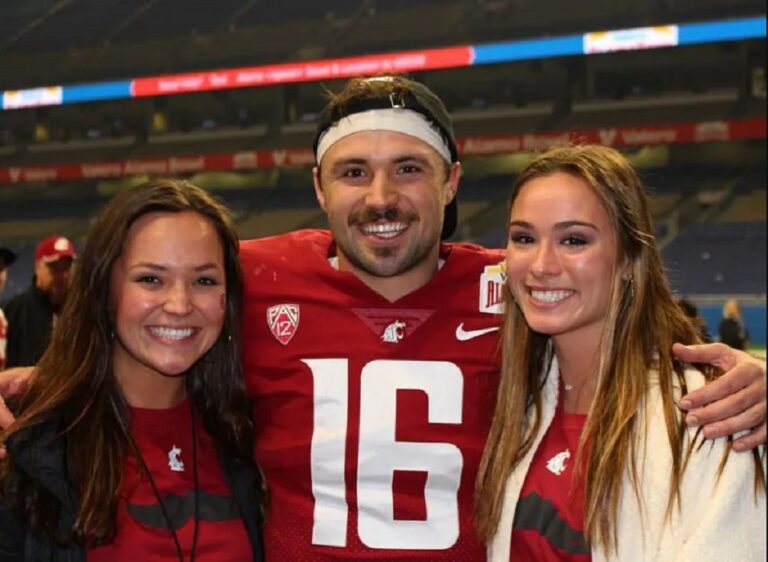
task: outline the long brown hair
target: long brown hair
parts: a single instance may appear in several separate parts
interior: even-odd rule
[[[118,194],[105,207],[91,226],[81,255],[78,260],[70,291],[50,344],[38,365],[31,386],[18,403],[18,419],[10,429],[0,435],[0,443],[23,432],[33,432],[44,422],[59,423],[61,436],[66,438],[66,459],[80,504],[74,528],[68,536],[61,538],[58,523],[61,506],[52,499],[49,492],[16,468],[12,456],[0,465],[0,490],[6,502],[18,511],[28,526],[55,539],[96,545],[110,541],[115,535],[117,499],[126,456],[129,450],[128,409],[112,371],[113,325],[109,301],[110,274],[123,249],[130,227],[139,217],[152,212],[195,212],[209,220],[215,227],[223,248],[227,298],[222,332],[212,347],[186,374],[185,383],[191,399],[219,450],[249,466],[253,465],[253,428],[241,368],[239,351],[242,286],[238,256],[238,239],[230,214],[224,206],[200,188],[182,180],[163,179],[148,182]]]
[[[617,239],[617,264],[627,264],[628,270],[617,267],[611,284],[609,305],[599,348],[600,358],[596,390],[581,439],[580,452],[585,443],[601,443],[600,447],[589,447],[577,456],[577,473],[583,482],[585,535],[593,542],[616,548],[615,526],[623,476],[627,473],[637,494],[639,487],[635,445],[643,432],[639,422],[647,391],[650,370],[656,371],[673,463],[668,509],[679,499],[680,485],[689,449],[684,446],[685,423],[674,403],[674,386],[686,389],[683,366],[671,353],[673,342],[700,343],[698,332],[677,305],[669,289],[660,254],[655,244],[647,198],[640,180],[629,162],[615,149],[593,145],[557,147],[533,160],[519,175],[512,190],[510,209],[524,185],[536,178],[562,172],[584,181],[594,191],[608,215]],[[542,383],[552,354],[548,336],[532,332],[508,291],[501,338],[503,353],[498,393],[492,424],[476,483],[476,522],[479,534],[485,539],[493,537],[499,522],[507,477],[529,451],[540,428],[542,412]],[[765,487],[760,463],[756,463],[756,486]],[[707,381],[717,375],[712,368],[701,368]]]

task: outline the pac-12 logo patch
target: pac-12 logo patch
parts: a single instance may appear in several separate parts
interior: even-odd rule
[[[479,311],[484,313],[499,314],[503,312],[503,292],[506,281],[506,277],[504,269],[504,262],[497,263],[499,264],[485,266],[484,271],[481,276],[480,280],[479,295]]]
[[[267,309],[267,319],[270,330],[279,343],[284,345],[288,344],[295,334],[298,328],[300,316],[300,310],[299,305],[293,304],[281,304],[272,306]]]

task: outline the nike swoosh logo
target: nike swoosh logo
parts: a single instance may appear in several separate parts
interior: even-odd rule
[[[487,328],[472,330],[465,330],[462,322],[456,329],[456,337],[458,341],[467,341],[483,335],[497,331],[500,328],[497,326]]]

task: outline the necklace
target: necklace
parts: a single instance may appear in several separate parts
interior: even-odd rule
[[[566,382],[560,374],[560,379],[562,382],[564,391],[568,392],[574,389],[575,385],[571,383]],[[591,385],[594,383],[594,379],[589,379],[584,383],[579,386],[580,392],[589,385]]]
[[[129,434],[130,441],[137,459],[142,469],[148,480],[154,495],[160,507],[167,527],[173,538],[179,562],[184,562],[184,557],[179,539],[151,472],[144,458],[134,440]],[[199,483],[197,461],[197,435],[194,411],[195,410],[190,399],[190,415],[192,427],[192,456],[194,488],[194,524],[192,544],[190,552],[190,562],[194,562],[198,537],[199,523]]]
[[[560,369],[558,369],[558,377],[562,384],[565,391],[569,391],[573,389],[574,388],[573,384],[566,382],[564,378]]]

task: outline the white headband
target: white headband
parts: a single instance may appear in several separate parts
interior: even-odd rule
[[[452,161],[449,148],[441,135],[424,115],[411,110],[400,108],[386,108],[384,109],[374,109],[348,115],[342,118],[335,124],[327,129],[321,136],[317,146],[316,161],[320,163],[326,151],[335,143],[345,137],[358,132],[383,130],[402,133],[419,139],[431,146],[449,163]]]

